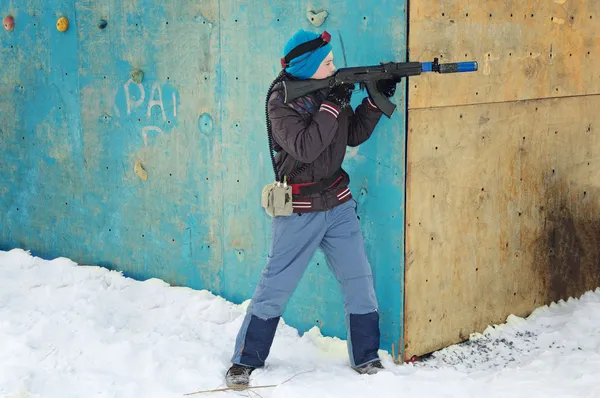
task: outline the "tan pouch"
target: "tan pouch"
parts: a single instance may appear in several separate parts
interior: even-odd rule
[[[261,206],[265,209],[266,213],[272,217],[281,216],[288,216],[293,214],[292,195],[292,187],[284,183],[276,182],[267,185],[263,188],[261,198]]]

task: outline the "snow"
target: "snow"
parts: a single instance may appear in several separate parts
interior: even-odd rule
[[[123,277],[120,273],[97,267],[79,265],[63,257],[48,262],[20,249],[0,253],[0,398],[61,397],[182,397],[187,393],[224,387],[223,376],[228,368],[235,337],[247,304],[235,305],[208,292],[170,286],[156,279],[141,282]],[[381,351],[386,371],[373,376],[359,375],[349,368],[345,342],[335,338],[322,337],[316,327],[302,336],[282,321],[278,329],[267,367],[256,371],[251,379],[254,386],[272,385],[276,387],[237,392],[227,391],[190,396],[247,397],[399,397],[411,395],[422,397],[600,397],[600,293],[599,289],[579,297],[540,308],[526,319],[510,316],[505,324],[490,327],[465,343],[447,348],[419,363],[395,365],[388,353]]]

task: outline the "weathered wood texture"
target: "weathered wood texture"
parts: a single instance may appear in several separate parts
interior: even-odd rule
[[[410,6],[409,52],[411,61],[427,62],[438,56],[441,62],[458,62],[468,60],[478,60],[480,67],[479,73],[450,76],[427,74],[413,80],[410,87],[409,104],[410,109],[442,106],[519,100],[600,93],[600,70],[599,66],[600,42],[600,1],[571,0],[537,1],[529,0],[470,0],[418,1],[412,0]]]
[[[450,107],[412,111],[409,135],[420,138],[411,140],[407,172],[410,176],[408,195],[406,274],[406,356],[420,355],[467,338],[471,332],[482,332],[489,324],[502,323],[510,313],[525,317],[534,308],[550,302],[579,295],[600,285],[600,138],[595,132],[600,126],[600,95],[477,106]]]
[[[425,75],[412,79],[409,87],[405,301],[405,358],[421,355],[463,340],[491,324],[504,322],[508,314],[526,316],[536,307],[557,300],[577,296],[600,285],[600,139],[593,134],[600,126],[600,53],[600,3],[580,1],[473,1],[411,2],[409,42],[411,61],[427,61],[438,55],[443,63],[476,59],[481,65],[478,73],[459,75]]]

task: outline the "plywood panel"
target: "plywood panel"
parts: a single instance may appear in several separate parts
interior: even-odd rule
[[[426,62],[440,56],[440,62],[478,61],[481,69],[476,73],[455,76],[423,75],[411,81],[409,108],[414,109],[418,108],[531,99],[600,93],[600,2],[581,0],[572,1],[504,0],[427,0],[410,2],[410,13],[409,52],[411,61]]]
[[[218,30],[213,25],[218,15],[218,1],[181,1],[174,5],[162,5],[152,0],[48,1],[30,0],[25,2],[11,1],[10,9],[2,11],[15,15],[17,23],[14,32],[2,31],[0,48],[0,126],[0,159],[11,159],[6,163],[0,160],[0,220],[5,227],[0,232],[0,244],[4,247],[22,247],[44,257],[67,256],[79,262],[116,268],[136,278],[159,277],[170,283],[210,289],[219,293],[222,267],[220,233],[222,210],[220,196],[221,156],[217,67],[219,61]],[[70,22],[69,30],[63,33],[55,28],[57,18],[64,15]],[[144,78],[139,84],[132,81],[130,74],[136,67],[144,71]],[[140,179],[133,168],[138,161],[146,171],[147,179]],[[211,115],[213,128],[207,129],[200,121],[203,114]],[[108,22],[104,30],[98,27],[101,18]]]
[[[29,0],[0,2],[1,11],[15,15],[18,27],[12,32],[1,31],[0,46],[0,248],[21,247],[43,257],[67,256],[81,263],[104,265],[139,279],[157,277],[174,284],[209,290],[237,303],[250,298],[268,254],[271,220],[260,206],[260,189],[272,180],[264,113],[266,90],[279,71],[284,42],[300,28],[316,31],[328,30],[332,35],[337,67],[369,64],[406,58],[406,1],[386,0],[373,7],[366,2],[333,0],[314,5],[306,0],[261,2],[224,0],[163,2],[152,0]],[[351,188],[358,203],[368,256],[373,266],[381,313],[382,349],[401,343],[403,298],[405,102],[401,88],[394,99],[399,109],[392,119],[383,119],[370,140],[359,148],[350,148],[344,166],[352,174]],[[303,332],[317,325],[323,334],[345,337],[343,297],[322,253],[318,251],[284,315],[286,321]],[[315,27],[307,17],[307,11],[330,11],[323,25]],[[67,33],[57,32],[54,22],[62,14],[72,22]],[[143,69],[144,79],[138,84],[129,75],[134,69]],[[134,170],[138,162],[148,175],[142,180]],[[357,105],[366,93],[355,92],[352,104]],[[104,30],[98,27],[101,18],[108,22]]]
[[[82,223],[69,223],[67,215],[72,214],[76,219],[80,214],[83,187],[81,177],[82,166],[80,130],[81,119],[78,112],[72,112],[78,108],[77,65],[77,51],[76,22],[71,20],[71,29],[66,35],[56,30],[56,21],[60,15],[70,16],[75,14],[74,4],[68,2],[61,5],[60,9],[39,0],[31,0],[22,4],[2,4],[2,12],[15,16],[15,30],[11,32],[3,31],[0,43],[0,117],[0,223],[5,226],[0,233],[0,240],[4,237],[12,238],[23,247],[32,239],[41,239],[40,247],[49,251],[60,245],[69,251],[80,253],[73,242],[65,238],[65,234],[80,235]],[[48,187],[68,187],[68,189],[48,189]]]
[[[406,292],[405,304],[406,340],[406,357],[424,354],[467,338],[471,332],[481,332],[490,324],[503,322],[509,314],[525,316],[534,308],[553,301],[579,295],[600,285],[600,136],[596,133],[600,126],[600,96],[579,97],[444,108],[411,110],[408,146]]]

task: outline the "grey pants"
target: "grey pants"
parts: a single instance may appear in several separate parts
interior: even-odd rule
[[[344,296],[345,306],[345,317],[349,356],[351,364],[356,367],[379,359],[378,354],[380,339],[378,305],[374,289],[371,269],[364,250],[364,244],[354,200],[351,200],[329,211],[299,214],[283,217],[274,217],[272,224],[271,245],[266,265],[252,299],[236,340],[232,363],[256,367],[262,367],[269,354],[277,325],[289,299],[295,290],[313,255],[319,246],[326,255],[328,265],[340,284]]]

